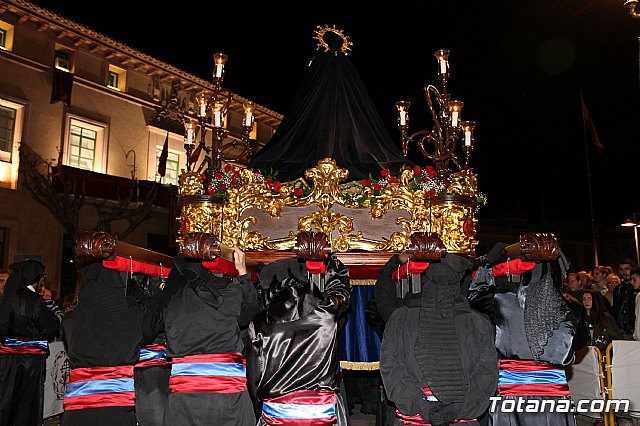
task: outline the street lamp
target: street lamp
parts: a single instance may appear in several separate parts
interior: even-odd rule
[[[640,253],[638,239],[638,227],[640,227],[637,219],[637,215],[634,211],[633,215],[633,219],[626,219],[620,226],[627,227],[633,227],[634,231],[635,244],[636,254],[636,265],[640,265]]]

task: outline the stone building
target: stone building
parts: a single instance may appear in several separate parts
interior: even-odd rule
[[[125,238],[126,242],[153,249],[160,249],[171,244],[171,201],[180,171],[185,167],[184,128],[180,122],[154,120],[158,109],[172,101],[186,110],[195,108],[196,97],[202,93],[212,93],[213,84],[56,14],[23,0],[0,0],[0,268],[18,260],[37,257],[46,265],[49,285],[60,294],[72,291],[71,242],[66,228],[42,202],[37,202],[25,183],[25,171],[36,163],[24,161],[25,152],[31,152],[37,161],[40,175],[52,176],[52,185],[60,194],[63,190],[61,170],[85,185],[66,199],[71,202],[81,193],[85,198],[77,219],[79,231],[94,228],[106,210],[112,211],[125,201],[128,209],[139,208],[154,181],[160,180],[157,170],[158,159],[167,138],[168,142],[167,170],[160,191],[149,209],[153,214]],[[255,104],[255,123],[251,135],[258,149],[269,140],[282,119],[281,114]],[[224,126],[231,131],[241,130],[245,98],[234,93]],[[120,232],[129,225],[126,220],[112,222],[112,232]],[[74,206],[58,205],[56,211],[66,213]]]

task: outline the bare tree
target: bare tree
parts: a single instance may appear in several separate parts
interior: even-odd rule
[[[79,230],[79,223],[80,211],[85,205],[89,205],[86,193],[87,182],[86,177],[80,174],[64,172],[64,168],[58,160],[58,167],[54,168],[27,145],[23,143],[20,148],[20,169],[23,179],[22,183],[31,193],[35,200],[47,208],[64,228],[73,242],[83,230]],[[137,202],[138,181],[131,180],[131,184],[126,194],[117,193],[117,201],[110,201],[102,199],[95,200],[91,203],[96,210],[97,216],[97,223],[91,230],[99,230],[111,232],[113,221],[125,220],[128,225],[126,229],[118,234],[118,238],[122,239],[131,234],[139,225],[152,216],[152,209],[157,197],[160,183],[154,183],[141,203]]]

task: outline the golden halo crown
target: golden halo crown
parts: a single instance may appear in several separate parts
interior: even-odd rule
[[[317,39],[317,49],[323,48],[325,52],[333,52],[335,55],[339,51],[343,53],[346,56],[351,49],[353,45],[348,36],[344,34],[343,30],[338,30],[334,24],[332,27],[325,25],[324,27],[318,26],[315,32],[316,36],[312,38]],[[330,47],[324,39],[324,35],[329,32],[334,33],[342,39],[342,46],[338,49]]]

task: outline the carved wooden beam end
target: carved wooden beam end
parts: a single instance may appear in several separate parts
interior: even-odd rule
[[[557,239],[554,234],[548,233],[536,233],[530,232],[520,236],[520,252],[523,259],[529,261],[554,261],[558,259],[560,252],[560,250]]]
[[[427,232],[417,232],[412,234],[411,233],[409,245],[406,251],[412,261],[438,261],[442,259],[442,256],[446,254],[447,250],[443,242],[437,233]]]
[[[115,255],[115,250],[117,241],[114,235],[104,232],[84,232],[77,238],[74,249],[74,257],[77,259],[83,258],[106,259],[113,258]]]
[[[210,260],[215,258],[221,254],[221,245],[217,236],[213,234],[200,232],[198,233],[189,233],[184,236],[183,243],[184,248],[183,253],[186,258]]]
[[[299,258],[310,260],[323,260],[327,258],[331,252],[330,245],[326,234],[319,232],[312,232],[302,231],[297,236],[296,243],[292,251]]]

